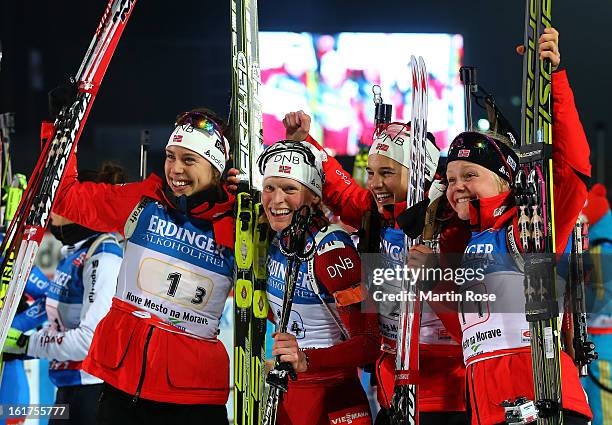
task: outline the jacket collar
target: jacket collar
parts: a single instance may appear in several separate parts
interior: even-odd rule
[[[189,217],[205,221],[212,223],[214,233],[215,241],[222,246],[232,249],[234,248],[235,222],[232,214],[234,208],[235,196],[227,190],[226,185],[221,186],[222,195],[217,197],[216,202],[210,202],[206,200],[192,207],[187,213]],[[177,206],[169,199],[164,190],[164,182],[161,177],[154,175],[149,178],[154,179],[155,190],[151,193],[144,196],[152,196],[166,204],[170,208],[178,210]]]
[[[517,214],[514,199],[514,192],[510,190],[492,197],[476,199],[471,201],[469,206],[470,220],[470,224],[472,231],[476,231],[480,232],[485,230],[492,229],[498,230],[502,228]]]

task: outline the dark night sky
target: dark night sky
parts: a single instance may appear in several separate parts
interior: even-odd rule
[[[94,167],[103,159],[115,158],[130,169],[133,179],[137,175],[139,129],[152,128],[154,147],[161,151],[176,113],[197,106],[206,105],[227,115],[230,89],[229,59],[229,1],[139,1],[110,66],[81,140],[80,165]],[[259,0],[260,29],[321,32],[360,31],[381,32],[434,32],[459,33],[464,36],[465,50],[464,63],[478,66],[478,81],[496,96],[498,104],[518,128],[520,107],[512,106],[510,98],[520,96],[521,60],[514,52],[514,46],[522,41],[524,4],[519,1],[385,0],[376,2],[322,0],[299,2]],[[13,111],[17,112],[18,132],[13,149],[15,169],[30,172],[37,154],[39,123],[46,115],[46,92],[76,71],[105,6],[105,0],[76,0],[26,2],[15,0],[2,0],[0,11],[0,38],[4,52],[0,72],[0,112]],[[568,71],[584,126],[593,149],[600,158],[612,157],[612,148],[602,151],[612,115],[608,103],[612,95],[609,72],[612,67],[612,56],[605,40],[612,17],[612,2],[599,0],[557,1],[553,2],[553,24],[559,29],[562,64]],[[601,162],[593,176],[612,181],[612,173],[606,174]]]

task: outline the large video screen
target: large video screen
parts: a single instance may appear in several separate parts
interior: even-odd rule
[[[459,75],[463,51],[463,37],[456,34],[358,33],[319,34],[282,32],[260,32],[260,56],[262,84],[261,99],[263,106],[264,138],[267,145],[284,138],[283,116],[290,111],[303,110],[313,117],[311,132],[333,155],[354,155],[361,144],[370,145],[374,124],[373,85],[381,85],[383,102],[393,104],[393,121],[410,121],[411,89],[410,55],[421,56],[425,59],[429,78],[428,109],[428,130],[434,134],[438,145],[445,150],[453,136],[464,129],[464,95]]]

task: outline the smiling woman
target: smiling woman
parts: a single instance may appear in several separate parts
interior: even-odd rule
[[[202,108],[183,113],[177,116],[175,129],[170,136],[166,148],[166,158],[164,168],[167,185],[173,195],[179,198],[181,195],[190,196],[219,185],[230,152],[229,143],[225,135],[228,131],[222,120],[209,110]]]
[[[199,109],[180,114],[166,146],[165,179],[153,174],[142,182],[119,185],[79,182],[76,174],[75,157],[71,158],[65,180],[58,192],[58,202],[53,211],[72,221],[92,229],[124,233],[126,241],[125,253],[110,312],[97,326],[89,353],[83,362],[83,369],[105,382],[98,413],[98,424],[158,422],[197,423],[205,416],[209,424],[224,425],[228,423],[225,405],[229,391],[229,364],[225,347],[217,341],[220,319],[232,282],[234,257],[232,253],[234,221],[231,215],[235,196],[225,190],[220,178],[229,157],[229,145],[223,121],[210,111]]]
[[[272,354],[280,357],[280,362],[288,362],[298,374],[298,380],[291,383],[279,406],[277,423],[299,425],[326,425],[339,422],[346,415],[352,415],[354,424],[372,424],[367,398],[357,377],[357,367],[373,362],[377,355],[379,336],[376,315],[361,308],[366,302],[365,291],[362,287],[360,259],[349,234],[338,226],[330,225],[323,217],[319,209],[325,177],[323,170],[325,155],[307,142],[280,141],[269,148],[259,157],[258,164],[264,177],[262,197],[265,212],[271,227],[277,234],[291,224],[293,215],[303,206],[309,206],[324,227],[312,230],[307,242],[316,246],[315,256],[308,262],[302,263],[289,320],[291,333],[275,333]],[[275,321],[279,321],[285,286],[285,272],[288,260],[275,238],[269,249],[267,295]],[[304,400],[308,400],[308,415],[304,414]]]

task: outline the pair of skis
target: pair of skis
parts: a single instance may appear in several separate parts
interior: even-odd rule
[[[395,373],[395,388],[391,403],[390,419],[392,425],[419,424],[418,391],[419,365],[419,338],[421,315],[421,304],[418,297],[419,291],[417,287],[404,280],[401,287],[403,293],[407,293],[411,295],[408,301],[400,303],[400,311],[398,321]],[[426,67],[422,57],[416,58],[412,55],[410,63],[413,84],[411,122],[409,145],[411,162],[412,166],[410,172],[407,196],[407,207],[417,204],[425,198],[425,176],[428,104],[427,100],[428,86],[428,79]],[[411,247],[421,242],[421,237],[413,238],[406,236],[405,243],[406,263],[408,259],[408,252]]]
[[[63,108],[54,124],[54,134],[46,143],[30,179],[30,184],[24,195],[0,248],[5,257],[1,265],[0,316],[0,346],[3,346],[14,316],[49,220],[49,216],[69,158],[74,151],[103,78],[116,47],[134,6],[136,0],[111,0],[108,4],[76,76],[78,93],[72,105]]]
[[[256,0],[230,0],[231,14],[232,82],[231,121],[236,143],[233,150],[234,167],[238,169],[240,183],[238,187],[236,207],[236,231],[235,254],[236,267],[234,297],[234,421],[235,425],[257,425],[261,423],[263,405],[262,401],[264,386],[265,339],[268,311],[268,304],[266,296],[266,266],[269,229],[260,202],[261,176],[254,166],[256,159],[263,150],[262,112],[259,98],[260,76],[258,42],[258,20]]]
[[[519,152],[520,163],[515,178],[515,193],[518,210],[519,237],[524,254],[524,268],[525,312],[529,325],[535,398],[539,424],[563,424],[561,388],[561,326],[557,293],[556,242],[554,215],[552,145],[551,62],[539,59],[539,39],[546,28],[551,26],[551,0],[526,0],[524,44],[526,48],[523,63],[523,83],[521,137]]]

